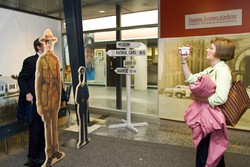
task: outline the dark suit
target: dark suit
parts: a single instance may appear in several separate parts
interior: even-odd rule
[[[44,128],[44,124],[39,114],[37,113],[35,93],[35,81],[36,63],[39,56],[36,54],[25,59],[23,63],[22,69],[18,77],[18,82],[20,90],[18,106],[17,118],[19,121],[23,121],[26,116],[29,124],[29,145],[28,158],[36,159],[40,159],[42,155],[43,157],[45,147]],[[33,95],[33,106],[30,102],[26,101],[26,94],[27,94],[30,93]]]
[[[82,146],[81,145],[86,143],[89,142],[88,135],[88,129],[89,111],[89,104],[88,100],[89,98],[89,94],[88,87],[86,83],[82,84],[83,83],[79,83],[76,89],[77,94],[76,95],[77,111],[80,128],[79,133],[79,138],[78,147]]]

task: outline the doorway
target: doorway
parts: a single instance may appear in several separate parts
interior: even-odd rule
[[[121,74],[116,74],[115,69],[118,68],[116,61],[116,57],[106,55],[108,56],[106,56],[107,62],[107,86],[111,86],[112,87],[116,86],[116,78],[117,76],[115,75],[119,75]],[[117,49],[116,46],[116,44],[107,44],[106,47],[106,52],[108,52],[108,50],[113,49]],[[125,87],[126,85],[126,79],[125,75],[122,75],[122,86]],[[122,60],[126,59],[124,58],[126,57],[122,57]]]

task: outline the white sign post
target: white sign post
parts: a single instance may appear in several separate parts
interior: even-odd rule
[[[135,61],[131,60],[131,56],[146,56],[146,51],[144,50],[130,50],[130,48],[137,48],[141,46],[142,45],[138,42],[117,42],[116,44],[117,48],[126,48],[126,50],[110,50],[106,53],[110,56],[115,56],[113,57],[120,56],[126,56],[126,60],[124,62],[124,66],[127,68],[116,68],[115,71],[118,74],[126,74],[126,94],[127,104],[126,119],[128,120],[122,120],[123,123],[119,124],[111,125],[109,127],[110,129],[115,128],[120,128],[125,127],[137,133],[139,131],[134,127],[140,126],[144,126],[149,124],[147,122],[135,123],[132,124],[131,121],[131,103],[130,99],[131,91],[131,74],[136,74],[136,69],[130,67],[133,66],[137,63]]]

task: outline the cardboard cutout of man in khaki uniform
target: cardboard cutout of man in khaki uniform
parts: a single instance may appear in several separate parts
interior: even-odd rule
[[[53,35],[50,29],[44,31],[44,36],[40,38],[40,42],[44,44],[44,52],[39,58],[37,62],[36,77],[35,84],[37,104],[38,113],[41,115],[43,122],[44,120],[46,146],[45,147],[46,159],[42,167],[47,166],[45,167],[51,166],[63,158],[65,155],[64,153],[59,151],[58,134],[57,126],[58,118],[58,113],[60,108],[61,102],[61,88],[60,69],[60,65],[59,61],[57,57],[53,51],[54,45],[57,40]]]

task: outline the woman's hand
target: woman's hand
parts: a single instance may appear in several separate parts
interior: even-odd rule
[[[192,50],[192,46],[188,45],[184,46],[180,47],[179,46],[178,51],[180,55],[182,64],[187,62],[187,58],[188,59],[190,55]]]
[[[182,55],[180,54],[181,59],[181,63],[187,63],[188,60],[190,56],[190,54]]]
[[[191,74],[192,74],[189,69],[187,62],[190,56],[191,50],[192,47],[190,46],[186,46],[188,47],[182,47],[178,48],[180,57],[181,59],[181,63],[185,79],[188,79]]]

